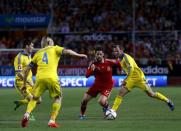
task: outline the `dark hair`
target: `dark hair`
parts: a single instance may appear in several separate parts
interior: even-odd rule
[[[26,45],[29,45],[27,46],[31,45],[32,41],[28,39],[26,39],[25,41],[24,39],[23,48],[26,48]]]
[[[103,48],[101,46],[97,46],[96,48],[95,46],[95,51],[103,51]]]
[[[119,47],[119,45],[117,45],[113,45],[112,48],[117,48],[117,46]]]
[[[121,49],[119,50],[124,50],[124,47],[119,45],[113,45],[112,48],[116,48],[119,47]]]

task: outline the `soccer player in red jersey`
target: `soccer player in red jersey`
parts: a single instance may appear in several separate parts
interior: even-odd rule
[[[81,103],[81,105],[80,120],[85,119],[85,113],[87,105],[90,100],[95,97],[99,94],[100,94],[100,96],[98,100],[98,102],[103,108],[104,113],[108,107],[108,98],[113,87],[114,81],[113,83],[112,74],[112,66],[117,65],[120,63],[114,60],[105,59],[104,57],[104,53],[100,46],[95,49],[95,60],[91,62],[87,70],[86,75],[87,78],[92,75],[93,75],[95,76],[95,80],[93,84],[84,95],[83,99]]]

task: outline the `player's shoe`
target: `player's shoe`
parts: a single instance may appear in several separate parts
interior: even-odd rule
[[[85,120],[86,119],[86,115],[81,115],[80,113],[79,119],[81,120]]]
[[[52,128],[58,128],[60,125],[58,123],[54,122],[48,122],[48,126]]]
[[[21,126],[23,127],[27,127],[28,125],[29,118],[29,114],[25,113],[23,118],[21,122]]]
[[[33,114],[31,112],[30,115],[29,120],[31,121],[35,121],[36,120]]]
[[[104,114],[108,109],[110,109],[109,105],[106,109],[104,106],[102,109]]]
[[[18,102],[20,101],[14,101],[15,107],[14,109],[15,111],[22,105]]]
[[[168,103],[167,103],[171,111],[173,111],[175,108],[173,103],[170,99]]]

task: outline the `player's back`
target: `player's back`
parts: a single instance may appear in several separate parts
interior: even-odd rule
[[[36,64],[37,64],[37,70],[36,79],[43,79],[45,78],[58,79],[57,69],[58,63],[62,53],[63,47],[55,46],[49,46],[47,47],[46,47],[42,49],[41,49],[37,52],[33,58],[32,62]]]

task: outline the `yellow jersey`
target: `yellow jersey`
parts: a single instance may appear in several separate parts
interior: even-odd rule
[[[64,48],[59,46],[48,46],[44,48],[43,48],[36,52],[32,60],[32,61],[29,66],[32,67],[33,67],[36,63],[37,67],[36,79],[43,79],[47,78],[56,79],[58,80],[57,68],[59,60],[61,56],[62,52]]]
[[[144,73],[142,71],[137,65],[134,59],[129,55],[125,53],[124,52],[120,58],[120,64],[123,70],[127,75],[128,76],[124,79],[127,81],[133,79],[131,80],[137,79],[144,78]]]
[[[23,73],[23,72],[25,69],[28,64],[29,66],[29,64],[31,61],[31,55],[26,53],[25,51],[22,51],[18,53],[14,60],[14,64],[15,74],[15,80],[22,81],[24,81],[16,74],[19,73]],[[28,81],[32,81],[32,72],[31,70],[28,74],[27,79]]]

